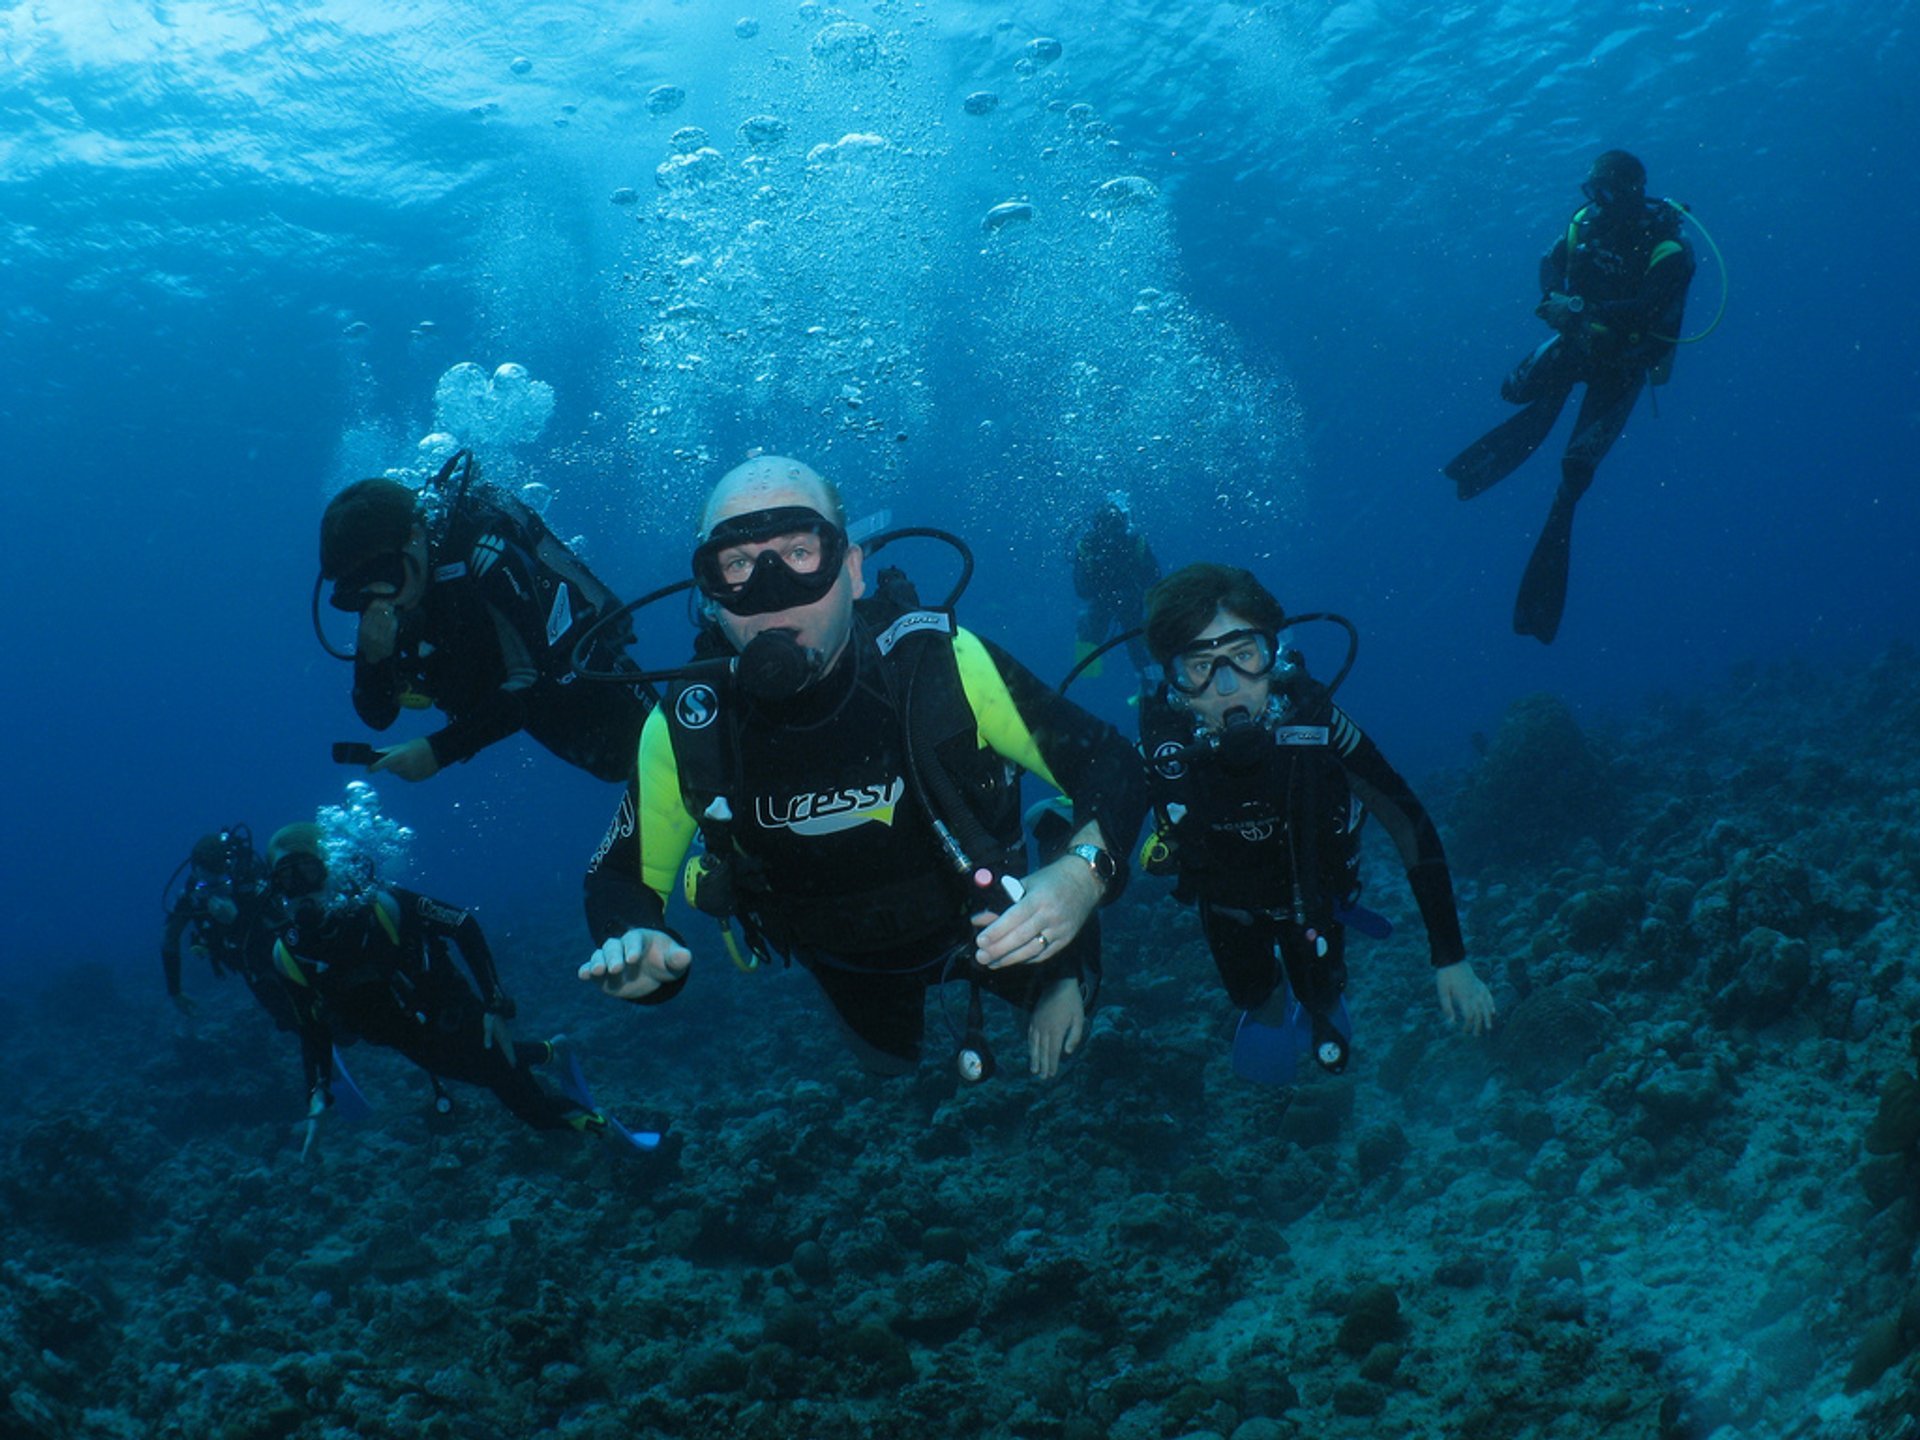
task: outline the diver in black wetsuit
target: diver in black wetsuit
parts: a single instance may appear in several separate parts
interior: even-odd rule
[[[579,974],[618,998],[658,1004],[685,986],[691,952],[664,927],[664,907],[696,830],[705,844],[687,883],[696,904],[742,924],[757,952],[777,953],[804,966],[822,988],[861,1064],[881,1075],[909,1072],[921,1056],[927,992],[949,979],[970,982],[969,1043],[984,988],[1026,1012],[1029,1070],[1046,1078],[1080,1042],[1098,954],[1093,912],[1122,886],[1118,862],[1138,828],[1146,801],[1136,758],[1116,731],[1056,695],[1001,650],[955,626],[947,612],[890,603],[905,581],[879,576],[883,610],[857,609],[866,557],[846,539],[840,498],[826,480],[798,461],[762,455],[728,473],[708,500],[693,568],[711,626],[707,653],[738,657],[734,669],[676,680],[643,732],[634,784],[587,877],[587,915],[596,949]],[[1026,872],[1013,765],[1072,792],[1073,820],[1049,864]],[[962,1048],[956,1058],[968,1079],[984,1076],[986,1052]]]
[[[1456,456],[1444,468],[1463,500],[1479,494],[1518,468],[1546,439],[1576,383],[1587,386],[1561,465],[1562,481],[1523,578],[1513,617],[1514,631],[1552,643],[1564,609],[1574,511],[1600,463],[1622,431],[1644,384],[1662,385],[1668,377],[1696,260],[1681,231],[1681,208],[1668,202],[1647,200],[1645,166],[1628,152],[1614,150],[1599,155],[1581,189],[1588,200],[1540,263],[1541,301],[1535,312],[1555,333],[1517,366],[1501,385],[1502,398],[1525,408]]]
[[[1276,599],[1247,570],[1198,563],[1176,571],[1148,592],[1146,639],[1167,680],[1140,704],[1142,741],[1157,824],[1142,853],[1149,872],[1177,876],[1177,897],[1199,905],[1204,934],[1229,997],[1245,1013],[1235,1045],[1235,1070],[1250,1078],[1284,1085],[1307,1050],[1331,1071],[1346,1067],[1350,1030],[1340,997],[1345,987],[1344,940],[1347,924],[1378,920],[1357,909],[1359,825],[1367,812],[1379,815],[1400,854],[1427,931],[1441,1009],[1447,1020],[1482,1035],[1493,1021],[1493,997],[1467,961],[1445,856],[1432,819],[1376,746],[1282,646],[1285,615]]]
[[[1145,539],[1131,529],[1126,511],[1112,500],[1105,500],[1093,514],[1074,546],[1072,581],[1076,596],[1084,602],[1076,630],[1076,663],[1082,660],[1118,631],[1137,629],[1146,591],[1161,577],[1160,564]],[[1150,661],[1146,646],[1136,635],[1125,643],[1135,671],[1144,678]],[[1086,671],[1090,675],[1098,672],[1098,659]]]
[[[601,1131],[607,1123],[601,1114],[540,1086],[529,1068],[555,1058],[551,1042],[513,1043],[506,1025],[516,1009],[503,990],[483,933],[470,913],[400,888],[374,889],[326,904],[328,874],[318,825],[301,823],[281,828],[270,841],[268,857],[273,888],[288,903],[290,918],[274,947],[274,960],[298,1017],[312,1120],[333,1104],[333,1045],[356,1038],[397,1050],[436,1079],[456,1080],[487,1087],[512,1112],[535,1129]],[[448,943],[458,948],[479,991],[454,969]]]
[[[573,684],[571,652],[579,637],[619,601],[528,507],[476,478],[468,452],[462,451],[421,494],[394,480],[355,481],[329,503],[321,525],[321,578],[334,580],[331,605],[360,615],[352,699],[359,718],[376,730],[388,729],[403,708],[438,707],[452,718],[435,734],[382,748],[371,770],[418,782],[522,729],[558,757],[605,780],[625,779],[652,696],[643,685]],[[610,634],[596,660],[602,667],[629,664],[617,652],[626,635]]]
[[[272,907],[264,864],[253,848],[247,827],[238,825],[202,836],[192,847],[185,886],[168,910],[163,933],[161,959],[168,997],[183,1014],[193,1016],[198,1006],[182,989],[181,942],[190,938],[192,952],[207,960],[216,978],[237,973],[280,1030],[296,1028],[292,1006],[274,972]]]

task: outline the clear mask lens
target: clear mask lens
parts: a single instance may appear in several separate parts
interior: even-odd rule
[[[1273,672],[1278,649],[1275,635],[1249,629],[1234,631],[1198,642],[1175,654],[1168,668],[1169,683],[1183,695],[1197,696],[1212,687],[1217,695],[1230,695],[1237,692],[1240,680],[1260,680]]]

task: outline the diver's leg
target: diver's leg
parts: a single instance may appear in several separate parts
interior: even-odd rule
[[[1514,631],[1552,644],[1563,616],[1569,577],[1572,527],[1576,506],[1592,482],[1597,465],[1621,434],[1644,382],[1642,371],[1600,371],[1589,381],[1562,464],[1562,479],[1546,522],[1532,552],[1516,601],[1513,623]]]
[[[1644,384],[1644,371],[1637,368],[1627,369],[1608,368],[1590,374],[1564,458],[1576,471],[1583,470],[1587,482],[1623,431]]]
[[[890,974],[847,970],[802,954],[800,961],[813,977],[835,1014],[843,1038],[864,1070],[877,1075],[896,1076],[911,1073],[918,1065],[925,1022],[926,978],[918,974]]]
[[[486,1045],[483,1012],[471,997],[438,1010],[404,1052],[414,1063],[438,1079],[477,1085],[489,1089],[508,1110],[536,1130],[568,1129],[570,1118],[583,1109],[572,1101],[541,1086],[530,1071],[533,1064],[546,1059],[549,1052],[542,1042],[516,1047],[516,1059],[510,1063],[500,1048]]]
[[[1279,927],[1278,946],[1288,979],[1310,1019],[1314,1058],[1323,1068],[1335,1074],[1345,1070],[1350,1054],[1351,1027],[1343,1001],[1347,975],[1344,959],[1344,927],[1334,924],[1312,928],[1286,922]]]
[[[1275,994],[1282,974],[1275,961],[1273,927],[1266,919],[1246,912],[1203,904],[1201,910],[1203,932],[1218,972],[1231,1002],[1242,1011],[1259,1012]]]
[[[1519,363],[1501,384],[1501,397],[1524,408],[1477,440],[1444,465],[1443,472],[1456,482],[1459,499],[1471,499],[1516,470],[1544,442],[1556,422],[1576,380],[1577,366],[1568,346],[1556,334]]]

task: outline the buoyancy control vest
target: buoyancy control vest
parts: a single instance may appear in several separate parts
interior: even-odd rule
[[[796,719],[785,701],[779,717],[756,716],[756,703],[723,673],[675,680],[663,698],[684,806],[699,827],[703,852],[690,861],[687,896],[708,913],[740,920],[756,950],[842,957],[878,956],[919,946],[947,931],[965,935],[973,866],[1016,875],[1025,869],[1016,769],[978,742],[977,724],[962,686],[951,612],[921,608],[909,582],[889,570],[871,597],[857,602],[848,653]],[[725,644],[709,635],[697,649],[717,655]],[[931,964],[944,957],[944,948],[916,960]]]
[[[1340,758],[1335,727],[1340,718],[1325,687],[1301,675],[1272,694],[1267,715],[1259,720],[1267,739],[1244,766],[1228,764],[1224,753],[1205,742],[1190,713],[1172,703],[1164,683],[1140,701],[1140,731],[1156,823],[1142,855],[1145,869],[1176,876],[1176,898],[1326,926],[1357,899],[1361,887],[1359,838],[1366,811],[1353,794]]]
[[[1566,290],[1591,302],[1615,302],[1635,298],[1648,274],[1668,259],[1686,254],[1679,211],[1665,201],[1647,201],[1644,214],[1636,223],[1600,233],[1594,206],[1583,206],[1570,218],[1565,243]],[[1658,315],[1642,317],[1642,327],[1620,329],[1595,320],[1591,332],[1626,352],[1646,350],[1650,384],[1663,385],[1670,378],[1675,344],[1669,337],[1679,335],[1686,295],[1683,286],[1673,301]]]
[[[478,591],[502,560],[511,561],[506,572],[518,592],[523,575],[533,592],[519,598],[542,617],[545,653],[528,657],[541,674],[563,683],[570,680],[572,646],[602,614],[620,607],[620,600],[567,545],[554,536],[538,513],[517,497],[484,482],[474,482],[450,498],[445,522],[433,543],[433,588],[445,587],[470,605],[463,592]],[[596,641],[596,647],[615,652],[631,637],[630,627],[614,626]]]

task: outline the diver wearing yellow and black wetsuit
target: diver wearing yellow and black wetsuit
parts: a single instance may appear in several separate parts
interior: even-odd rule
[[[1555,332],[1508,374],[1501,387],[1502,399],[1525,408],[1456,455],[1444,468],[1462,500],[1472,498],[1513,472],[1546,440],[1576,383],[1587,385],[1561,464],[1562,480],[1522,581],[1513,616],[1514,631],[1552,643],[1564,610],[1574,508],[1591,484],[1596,468],[1622,432],[1645,383],[1666,383],[1696,260],[1682,232],[1679,206],[1646,198],[1646,168],[1630,153],[1615,150],[1597,157],[1582,188],[1587,200],[1539,264],[1541,299],[1535,313]]]
[[[581,974],[619,997],[656,1003],[684,986],[689,953],[662,929],[665,902],[696,832],[705,832],[707,862],[723,856],[735,914],[769,950],[801,963],[822,987],[863,1064],[887,1074],[911,1069],[921,1054],[926,990],[946,979],[967,978],[1029,1012],[1032,1068],[1049,1076],[1084,1031],[1083,990],[1097,972],[1097,938],[1086,921],[1123,883],[1113,854],[1124,853],[1145,812],[1144,786],[1132,748],[1111,728],[1056,695],[1003,651],[929,611],[910,611],[881,626],[854,614],[861,553],[846,545],[831,487],[799,463],[766,456],[732,472],[708,505],[708,536],[695,565],[723,635],[740,652],[735,677],[680,681],[642,731],[635,781],[587,877],[588,923],[598,949]],[[996,875],[1023,870],[1017,790],[1008,767],[1028,770],[1073,795],[1075,836],[1059,858],[989,899],[974,889],[938,833],[959,823],[937,794],[948,786],[988,838],[971,857]],[[792,686],[764,685],[754,678],[767,654],[795,658]],[[956,697],[946,706],[909,698],[935,693],[949,675]]]

